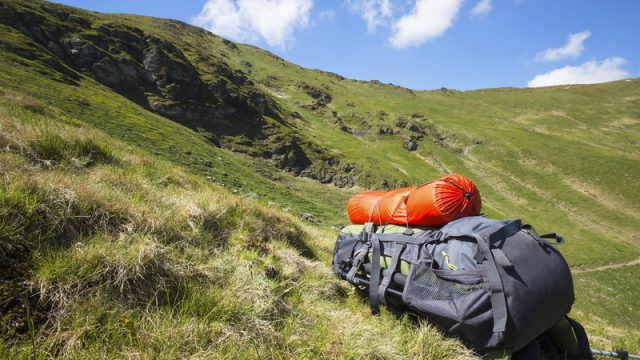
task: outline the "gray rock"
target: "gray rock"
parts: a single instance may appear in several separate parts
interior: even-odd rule
[[[403,148],[408,151],[413,151],[417,150],[418,146],[418,144],[414,138],[407,138],[409,139],[405,139],[403,143]]]
[[[310,213],[302,213],[301,216],[304,220],[312,223],[316,223],[317,221],[317,220],[314,215],[313,215]]]

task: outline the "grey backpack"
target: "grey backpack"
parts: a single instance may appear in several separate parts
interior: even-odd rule
[[[532,226],[522,224],[520,220],[499,221],[478,216],[458,219],[438,229],[420,228],[407,228],[395,226],[377,228],[373,223],[345,227],[339,235],[334,249],[333,270],[337,275],[357,286],[367,290],[373,313],[378,313],[378,304],[390,302],[404,306],[413,312],[428,319],[450,334],[458,337],[467,344],[475,348],[517,351],[560,321],[569,312],[574,301],[573,283],[569,267],[557,249],[547,239],[551,239],[556,243],[563,242],[562,237],[554,233],[542,235],[537,234]]]

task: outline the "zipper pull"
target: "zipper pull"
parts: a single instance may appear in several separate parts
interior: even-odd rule
[[[447,265],[451,270],[456,271],[458,270],[457,266],[456,266],[450,262],[449,257],[449,255],[443,250],[441,253],[444,258]]]

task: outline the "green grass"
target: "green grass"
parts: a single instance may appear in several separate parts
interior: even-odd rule
[[[593,349],[623,349],[632,354],[640,354],[640,333],[637,329],[640,325],[640,301],[635,294],[640,284],[640,265],[626,267],[598,272],[575,274],[574,279],[576,290],[576,303],[573,314],[578,320],[583,322],[589,334]]]
[[[295,178],[274,169],[271,165],[237,154],[233,154],[215,147],[205,138],[193,131],[143,109],[124,98],[87,79],[81,80],[78,86],[65,86],[54,82],[38,73],[31,67],[24,69],[14,66],[11,60],[17,60],[10,56],[0,63],[0,68],[3,73],[1,83],[5,89],[23,89],[24,82],[28,82],[29,94],[41,101],[64,109],[74,116],[74,121],[80,121],[93,125],[130,144],[143,148],[156,155],[188,168],[192,171],[210,177],[213,181],[241,194],[257,194],[263,203],[283,208],[290,208],[296,214],[310,213],[325,224],[339,225],[342,215],[331,211],[332,204],[343,204],[352,192],[347,190],[339,192],[317,183]],[[323,196],[321,203],[307,198],[305,193],[314,193]],[[302,190],[294,193],[289,192],[289,185]],[[257,171],[268,176],[255,176]]]
[[[3,301],[10,300],[2,315],[0,354],[3,358],[102,357],[182,358],[186,357],[231,358],[263,357],[270,358],[344,358],[469,357],[471,353],[454,340],[446,339],[427,323],[418,323],[386,313],[380,318],[370,317],[367,303],[334,276],[326,265],[331,254],[329,233],[309,226],[282,211],[271,209],[234,195],[200,176],[124,143],[92,127],[65,124],[55,115],[47,118],[24,111],[24,104],[33,99],[14,96],[10,102],[2,102],[0,167],[4,175],[0,182],[0,253],[3,257],[3,282],[0,286]],[[110,160],[90,163],[74,161],[83,156]]]
[[[456,342],[444,341],[426,325],[414,326],[406,320],[369,318],[365,305],[328,273],[336,227],[346,223],[345,202],[361,189],[414,185],[453,171],[472,177],[482,191],[484,212],[495,218],[521,218],[543,232],[560,231],[568,241],[561,248],[572,268],[588,268],[640,258],[640,154],[640,79],[603,84],[532,89],[503,89],[414,91],[387,85],[338,78],[283,61],[256,47],[239,44],[233,50],[217,36],[175,21],[130,15],[103,15],[47,3],[10,0],[9,6],[39,15],[58,26],[62,22],[42,7],[63,9],[92,23],[86,30],[71,25],[65,37],[94,36],[99,25],[135,28],[174,44],[207,82],[222,79],[213,65],[223,63],[244,73],[282,109],[282,124],[266,116],[263,120],[285,136],[296,136],[314,161],[330,155],[354,167],[355,188],[341,189],[276,169],[271,161],[214,146],[208,134],[170,120],[145,109],[87,75],[78,73],[36,42],[10,26],[0,25],[0,170],[0,254],[15,259],[13,286],[35,298],[46,289],[45,304],[32,303],[34,314],[55,314],[40,333],[28,336],[29,322],[18,327],[23,339],[36,338],[37,354],[64,354],[75,357],[126,356],[142,351],[144,357],[152,357],[166,348],[168,357],[203,356],[235,357],[284,354],[313,357],[319,354],[357,358],[375,354],[388,358],[423,355],[434,358],[465,353]],[[633,268],[576,275],[576,314],[605,347],[606,328],[615,343],[634,344],[638,317],[636,304],[640,296]],[[415,153],[402,149],[403,139],[415,134],[394,124],[401,118],[427,130]],[[327,108],[313,111],[304,106],[314,101],[302,88],[304,83],[327,92],[333,97]],[[389,344],[370,348],[363,344],[357,333],[367,330],[382,339],[384,331],[395,334]],[[26,356],[34,342],[5,343],[5,351]],[[250,298],[230,299],[234,290],[243,290],[264,302],[255,305]],[[608,287],[623,293],[612,302],[598,294],[608,294]],[[341,316],[347,317],[351,329],[332,326]],[[17,56],[15,49],[29,49],[37,59]],[[262,152],[264,144],[245,145],[244,151]],[[396,129],[399,135],[379,135],[380,128]],[[248,273],[228,272],[225,262]],[[256,278],[255,286],[247,284],[247,273]],[[135,337],[127,326],[135,322]],[[288,116],[295,110],[303,119]],[[183,337],[183,342],[165,339]]]

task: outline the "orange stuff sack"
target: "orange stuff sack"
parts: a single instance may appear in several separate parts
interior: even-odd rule
[[[374,208],[372,208],[373,212],[372,222],[380,224],[392,223],[397,224],[406,224],[406,208],[404,205],[405,200],[417,187],[406,187],[404,188],[399,188],[386,193],[378,199]]]
[[[376,191],[370,191],[357,194],[350,199],[347,205],[348,216],[353,224],[362,224],[368,221],[384,225],[389,224],[438,227],[461,217],[479,215],[481,207],[481,198],[479,192],[471,180],[459,174],[450,174],[426,183],[418,187],[399,188],[390,192]]]
[[[348,203],[348,216],[353,224],[362,224],[371,221],[370,214],[371,210],[375,207],[378,199],[388,193],[385,191],[364,191],[366,192],[361,192],[351,197]]]

